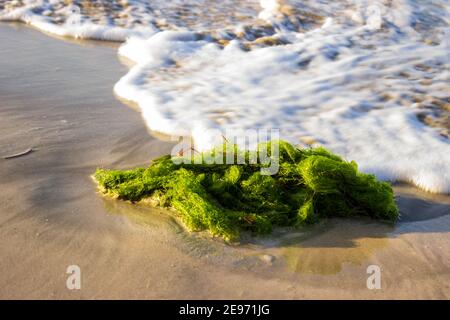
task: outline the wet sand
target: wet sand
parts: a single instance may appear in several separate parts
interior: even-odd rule
[[[97,194],[90,176],[96,167],[125,168],[147,164],[151,158],[169,152],[172,146],[150,136],[138,112],[124,105],[113,97],[113,84],[127,71],[127,67],[120,64],[114,45],[56,39],[20,25],[0,24],[0,157],[33,148],[34,152],[19,158],[0,161],[0,298],[75,299],[125,298],[180,299],[293,299],[316,298],[334,299],[427,298],[450,298],[450,197],[426,194],[404,184],[395,187],[403,219],[395,226],[364,219],[351,220],[331,219],[311,228],[292,232],[277,231],[272,237],[261,239],[248,239],[240,245],[228,245],[200,234],[188,234],[164,211],[106,199]],[[366,288],[367,267],[373,263],[381,267],[382,290],[370,290]],[[81,290],[66,289],[67,267],[74,264],[81,267]],[[264,258],[264,254],[273,256],[273,261]]]

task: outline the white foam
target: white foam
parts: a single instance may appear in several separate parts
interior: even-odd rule
[[[449,47],[445,40],[438,46],[431,46],[409,36],[401,36],[388,29],[376,34],[384,22],[392,23],[396,22],[382,15],[383,9],[371,8],[361,27],[346,28],[328,20],[321,29],[297,35],[297,42],[290,45],[266,48],[244,52],[235,40],[223,50],[213,44],[197,40],[187,34],[162,33],[145,40],[131,40],[121,48],[120,53],[138,63],[116,86],[116,92],[123,97],[138,102],[143,111],[143,115],[151,129],[171,134],[192,134],[200,149],[210,147],[218,137],[204,137],[206,130],[213,128],[241,130],[261,127],[280,128],[284,138],[296,143],[304,136],[315,137],[318,142],[351,160],[356,160],[364,172],[373,172],[381,179],[408,181],[427,191],[450,193],[450,145],[436,130],[424,126],[416,117],[418,111],[408,99],[421,90],[430,96],[442,97],[448,94],[448,78],[442,66],[448,68]],[[428,65],[434,75],[433,85],[421,86],[418,81],[429,74],[416,70],[415,65]],[[371,37],[378,47],[367,49],[353,42],[366,40]],[[381,101],[384,94],[393,95],[392,101]],[[276,6],[266,2],[265,10],[273,11]],[[410,74],[410,80],[397,76],[403,72]],[[298,65],[309,61],[309,65],[301,70]],[[169,67],[174,60],[179,67]]]
[[[207,135],[209,129],[244,131],[257,128],[279,128],[283,138],[298,144],[307,137],[351,160],[357,161],[362,171],[376,174],[379,178],[394,181],[408,181],[425,190],[438,193],[450,193],[450,143],[436,129],[426,126],[418,120],[417,113],[426,110],[419,107],[435,99],[449,99],[449,65],[450,61],[448,0],[424,2],[414,0],[382,1],[335,1],[329,7],[321,2],[302,1],[301,5],[330,13],[321,26],[307,32],[298,32],[275,23],[281,14],[279,1],[261,1],[263,9],[259,17],[274,23],[279,37],[290,40],[290,44],[243,51],[241,40],[234,39],[224,48],[204,38],[200,38],[194,31],[162,31],[143,39],[142,33],[137,36],[132,33],[107,35],[112,38],[130,37],[118,53],[136,63],[115,86],[115,91],[120,97],[137,102],[150,129],[173,135],[192,135],[199,149],[209,148],[219,137]]]
[[[0,11],[0,21],[21,21],[41,30],[58,36],[88,39],[93,39],[124,42],[130,36],[148,37],[158,31],[151,23],[153,18],[150,14],[142,15],[133,14],[133,12],[139,11],[143,1],[128,1],[128,18],[123,21],[123,26],[118,26],[107,22],[101,23],[94,23],[91,17],[81,15],[79,6],[71,5],[62,0],[29,0],[24,2],[23,6],[12,7],[7,10]],[[145,25],[134,25],[134,20],[145,19]]]
[[[260,5],[263,10],[259,13],[259,18],[265,20],[269,22],[273,22],[274,19],[279,15],[279,11],[281,4],[279,0],[260,0]]]

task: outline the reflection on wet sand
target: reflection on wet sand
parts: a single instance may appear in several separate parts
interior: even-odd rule
[[[340,273],[344,264],[348,264],[360,266],[368,261],[374,253],[388,247],[389,243],[388,233],[393,230],[393,227],[385,224],[366,221],[346,221],[334,220],[329,222],[329,226],[326,231],[311,238],[305,240],[298,244],[281,249],[281,254],[286,260],[286,264],[289,269],[299,273],[316,274],[326,275]]]
[[[276,259],[276,263],[270,263],[274,267],[300,274],[323,275],[331,275],[340,273],[345,265],[366,266],[375,254],[381,251],[389,252],[390,247],[394,239],[405,233],[413,233],[419,230],[404,227],[412,222],[435,219],[450,214],[450,202],[447,196],[427,194],[407,185],[400,185],[396,187],[398,201],[402,215],[402,220],[395,225],[387,222],[380,222],[364,218],[352,219],[335,218],[324,221],[317,225],[298,229],[277,229],[272,235],[264,237],[254,237],[248,234],[244,236],[240,244],[227,244],[219,239],[213,239],[205,233],[189,233],[177,221],[173,214],[165,209],[149,207],[145,205],[113,200],[103,197],[106,210],[113,214],[124,215],[137,224],[154,231],[165,233],[164,238],[169,233],[183,239],[184,245],[177,244],[191,253],[195,252],[197,257],[201,258],[210,257],[213,252],[217,256],[225,253],[231,256],[222,258],[235,265],[247,268],[259,268],[265,260]]]

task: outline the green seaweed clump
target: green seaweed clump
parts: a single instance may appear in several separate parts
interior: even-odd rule
[[[394,221],[398,219],[399,212],[394,199],[393,191],[389,183],[378,181],[374,175],[359,172],[355,162],[348,162],[323,148],[300,149],[286,142],[277,140],[259,145],[257,151],[241,151],[234,145],[224,145],[222,149],[217,148],[210,152],[197,154],[189,158],[165,156],[157,159],[148,167],[129,170],[110,170],[98,169],[93,176],[103,193],[125,200],[138,201],[150,198],[155,205],[173,208],[189,230],[196,231],[205,230],[229,240],[236,240],[242,231],[249,231],[258,234],[266,234],[271,232],[274,226],[296,226],[313,223],[324,217],[341,217],[366,216],[378,219]],[[269,162],[263,161],[262,150],[272,164],[276,162],[278,170],[271,175],[264,172]],[[230,159],[230,152],[234,161],[231,165],[216,163],[211,164],[212,157],[223,160]],[[272,150],[279,150],[276,154]]]

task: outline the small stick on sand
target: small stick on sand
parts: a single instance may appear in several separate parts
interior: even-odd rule
[[[32,152],[34,150],[31,148],[28,149],[22,152],[16,154],[5,156],[4,155],[3,159],[10,159],[20,157],[28,154]]]

